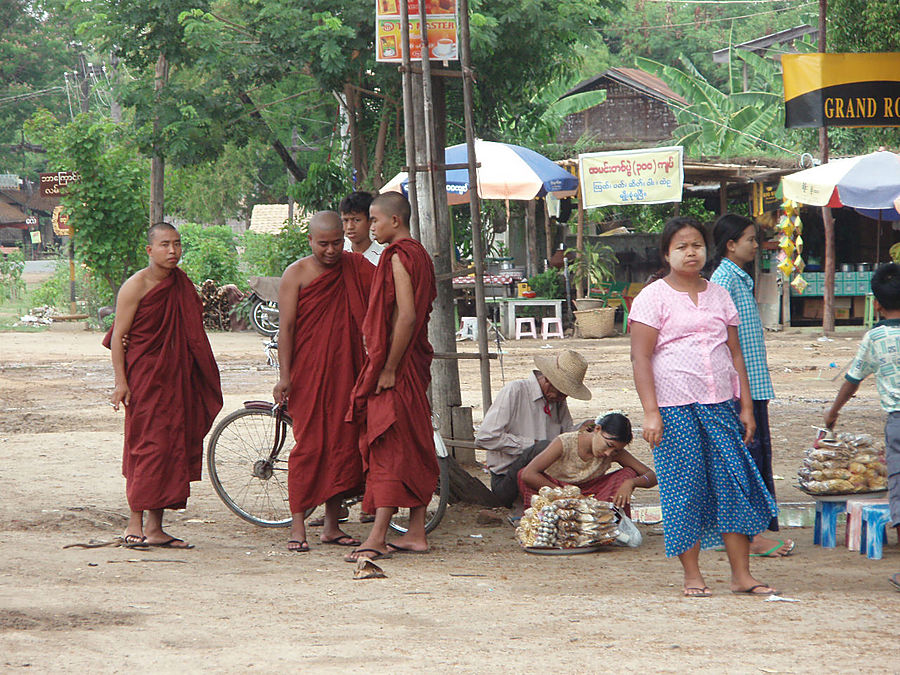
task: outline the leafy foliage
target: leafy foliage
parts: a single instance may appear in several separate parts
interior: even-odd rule
[[[58,255],[53,274],[32,293],[31,298],[34,304],[68,309],[70,298],[70,270],[67,255]],[[86,303],[89,316],[96,316],[96,310],[100,307],[114,304],[115,297],[107,283],[103,280],[97,278],[85,265],[77,264],[75,268],[75,287],[76,299]]]
[[[70,217],[69,224],[75,231],[76,257],[107,283],[113,295],[129,276],[142,267],[145,260],[142,247],[148,220],[145,180],[146,164],[139,159],[135,148],[122,138],[122,129],[108,121],[95,121],[90,115],[81,114],[68,124],[60,125],[50,113],[42,111],[35,114],[26,127],[43,141],[52,160],[58,168],[76,171],[81,175],[80,181],[69,185],[67,195],[62,197],[62,204]]]
[[[242,260],[246,267],[249,275],[270,276],[280,276],[288,265],[301,258],[311,254],[311,250],[305,228],[296,223],[292,224],[286,223],[278,235],[273,235],[248,231],[242,235],[241,243],[243,247]]]
[[[18,298],[25,292],[25,284],[22,278],[25,265],[24,252],[18,248],[14,251],[4,255],[0,253],[0,302]]]
[[[565,285],[564,279],[560,271],[552,266],[543,272],[531,276],[528,280],[528,284],[538,297],[545,298],[557,298],[564,297]]]
[[[353,189],[352,185],[345,172],[337,165],[333,163],[314,163],[309,166],[307,178],[296,186],[297,201],[309,211],[336,210],[341,198]]]
[[[239,271],[238,264],[238,255],[235,236],[230,228],[224,225],[207,227],[194,223],[185,223],[178,228],[181,235],[183,251],[181,267],[193,282],[199,285],[209,278],[218,285],[233,284],[246,288],[246,283]]]
[[[640,67],[658,76],[689,102],[688,108],[674,110],[679,125],[673,133],[677,143],[685,146],[685,152],[691,156],[711,155],[725,157],[753,154],[763,151],[767,154],[785,154],[785,148],[794,149],[799,139],[788,135],[784,129],[783,86],[773,63],[749,52],[736,52],[735,56],[752,67],[754,75],[752,82],[758,89],[744,92],[732,82],[735,76],[734,70],[728,84],[728,91],[721,90],[712,85],[688,58],[682,56],[683,69],[642,58],[635,59]]]
[[[602,285],[607,281],[613,279],[615,272],[615,266],[618,261],[614,251],[610,246],[599,243],[593,244],[586,240],[583,244],[583,252],[573,248],[566,249],[565,255],[575,254],[575,258],[570,266],[576,287],[580,292],[586,285],[588,289]]]

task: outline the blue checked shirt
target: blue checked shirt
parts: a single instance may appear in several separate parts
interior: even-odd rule
[[[774,398],[774,392],[768,369],[763,327],[761,321],[756,300],[753,293],[753,280],[747,273],[731,260],[724,258],[709,280],[723,287],[728,291],[737,309],[740,322],[738,329],[739,339],[750,383],[751,399],[756,400],[768,400]]]
[[[900,410],[900,319],[885,319],[866,333],[859,347],[857,354],[844,379],[857,384],[869,375],[874,374],[882,408],[888,413]]]

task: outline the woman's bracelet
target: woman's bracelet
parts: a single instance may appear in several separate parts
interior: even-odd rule
[[[640,478],[645,478],[647,482],[647,486],[651,485],[650,484],[650,480],[648,474],[649,472],[646,473],[639,476],[638,476],[634,479],[635,481]]]

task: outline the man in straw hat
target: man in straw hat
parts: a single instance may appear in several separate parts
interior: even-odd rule
[[[568,396],[581,400],[591,400],[592,394],[584,384],[587,362],[580,353],[569,349],[534,357],[536,368],[528,378],[510,382],[502,388],[486,414],[475,438],[476,445],[486,451],[486,462],[491,474],[491,489],[504,505],[512,506],[518,496],[517,473],[559,434],[571,431],[575,428],[567,403]]]

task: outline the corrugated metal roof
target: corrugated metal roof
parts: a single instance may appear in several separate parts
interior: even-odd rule
[[[685,105],[689,105],[686,100],[672,90],[659,78],[642,70],[634,68],[610,68],[602,74],[586,80],[578,84],[559,98],[563,98],[576,94],[605,88],[605,81],[612,80],[636,90],[653,98],[661,98],[665,101],[670,101]]]

